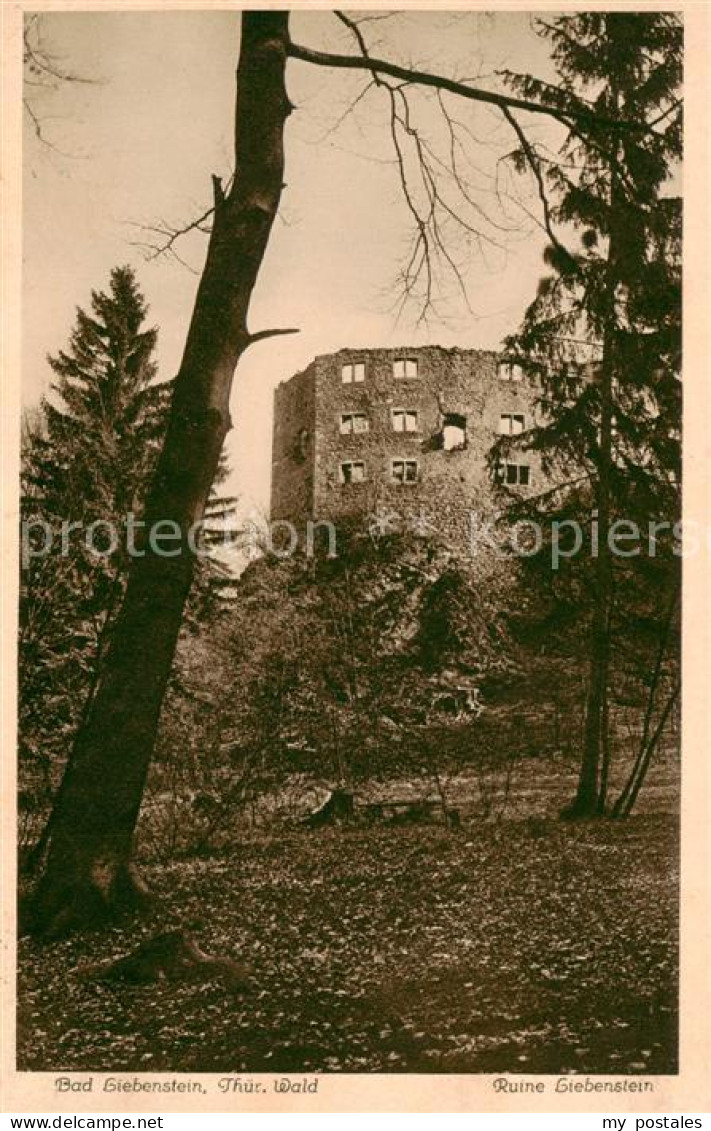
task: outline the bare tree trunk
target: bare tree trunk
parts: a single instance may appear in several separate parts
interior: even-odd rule
[[[628,778],[612,809],[612,816],[616,818],[628,816],[632,810],[639,792],[644,781],[654,752],[667,720],[677,700],[680,689],[678,682],[674,687],[660,716],[661,725],[658,725],[652,733],[652,721],[657,701],[657,695],[662,679],[662,672],[680,592],[680,586],[676,584],[663,625],[648,695],[641,738],[636,758]]]
[[[131,865],[134,832],[156,736],[159,717],[195,564],[187,534],[202,518],[226,434],[230,428],[229,399],[235,366],[250,342],[269,333],[251,336],[246,328],[249,306],[283,188],[283,132],[290,108],[284,80],[288,43],[288,13],[276,11],[243,13],[235,125],[235,178],[228,194],[213,177],[215,196],[213,227],[180,370],[176,378],[166,436],[146,512],[146,530],[156,532],[155,542],[146,544],[144,557],[134,559],[97,691],[74,743],[71,776],[58,795],[45,867],[31,901],[27,926],[39,935],[51,936],[95,922],[122,910],[139,908],[148,894]],[[158,552],[161,531],[181,531]]]
[[[625,818],[631,814],[651,764],[652,758],[660,740],[669,717],[678,699],[681,688],[680,682],[676,682],[672,689],[654,730],[641,747],[630,777],[622,793],[615,804],[612,816],[619,818]]]
[[[606,275],[605,326],[600,374],[600,430],[596,498],[598,538],[594,588],[594,603],[590,635],[589,680],[586,704],[583,746],[577,791],[572,803],[561,814],[568,819],[588,818],[603,815],[609,770],[609,715],[607,703],[608,694],[612,592],[612,557],[609,544],[611,508],[611,481],[614,377],[616,365],[615,348],[615,299],[619,227],[619,175],[616,155],[611,163],[610,228]]]
[[[602,753],[599,789],[597,803],[597,816],[604,816],[606,812],[609,782],[609,777],[612,755],[610,728],[609,696],[608,688],[606,684],[602,718]]]
[[[607,754],[609,737],[606,732],[608,721],[607,696],[610,643],[609,639],[611,592],[611,557],[608,540],[610,524],[610,476],[612,421],[612,381],[611,334],[607,334],[601,370],[601,391],[600,454],[596,497],[598,530],[598,547],[595,575],[594,605],[590,635],[589,681],[586,701],[583,746],[577,790],[571,805],[563,811],[563,816],[569,819],[599,816],[601,795],[601,761],[604,762],[605,779],[609,768]]]

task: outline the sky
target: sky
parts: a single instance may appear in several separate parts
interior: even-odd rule
[[[467,300],[452,277],[442,273],[437,309],[426,324],[418,321],[419,305],[400,311],[397,279],[412,238],[412,220],[402,191],[389,130],[387,95],[372,88],[347,112],[369,81],[360,73],[314,67],[292,59],[287,66],[287,86],[296,109],[286,127],[286,188],[251,307],[250,328],[297,327],[300,333],[256,344],[243,358],[236,373],[231,409],[234,427],[228,439],[232,490],[239,495],[244,516],[268,510],[273,388],[319,354],[343,348],[430,344],[493,349],[516,327],[542,273],[542,237],[533,187],[501,160],[516,145],[512,133],[492,108],[451,99],[447,109],[456,117],[457,159],[471,189],[467,204],[444,179],[451,137],[433,94],[412,93],[412,114],[441,168],[447,203],[484,237],[472,237],[452,220],[445,226],[447,245],[460,269]],[[87,81],[61,84],[55,90],[27,90],[49,145],[41,143],[26,120],[24,161],[23,400],[30,407],[49,391],[52,375],[45,356],[66,346],[77,306],[87,306],[92,289],[104,289],[113,265],[132,263],[150,308],[149,322],[159,328],[159,376],[163,381],[177,372],[207,240],[194,232],[175,245],[178,256],[151,257],[145,225],[186,225],[210,205],[212,172],[229,177],[239,25],[236,11],[53,12],[42,14],[42,42],[62,68]],[[550,77],[547,47],[534,33],[528,13],[410,12],[362,25],[373,54],[496,89],[502,67]],[[291,37],[308,46],[355,53],[350,34],[330,12],[294,12]],[[554,143],[551,126],[523,118],[533,137]]]

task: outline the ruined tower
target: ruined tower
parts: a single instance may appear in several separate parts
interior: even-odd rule
[[[381,516],[405,524],[419,524],[457,541],[467,537],[470,512],[492,511],[497,481],[522,492],[542,487],[539,463],[533,454],[517,455],[491,473],[486,459],[497,435],[522,432],[533,424],[535,392],[520,370],[495,352],[430,346],[416,348],[343,350],[318,357],[303,371],[280,384],[275,391],[272,460],[271,517],[299,523],[308,519],[333,521],[346,516]]]

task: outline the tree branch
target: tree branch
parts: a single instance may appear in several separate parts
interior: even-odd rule
[[[54,85],[59,82],[63,82],[87,84],[97,84],[98,80],[75,74],[61,69],[54,58],[44,47],[42,43],[40,17],[42,13],[34,13],[26,20],[23,32],[23,65],[41,81],[34,85]]]
[[[287,55],[297,60],[318,66],[371,71],[372,75],[385,75],[406,82],[443,90],[470,100],[494,106],[501,110],[505,108],[524,111],[554,118],[569,129],[572,119],[591,121],[599,125],[617,129],[632,128],[636,130],[647,129],[638,124],[604,118],[590,110],[572,108],[564,111],[558,107],[512,96],[488,91],[442,76],[402,66],[393,62],[375,58],[367,53],[360,56],[343,55],[315,50],[290,41]]]
[[[167,253],[174,253],[174,245],[179,238],[193,231],[197,231],[209,235],[211,229],[207,226],[207,222],[213,215],[216,208],[212,206],[203,212],[200,216],[180,227],[173,228],[163,221],[156,225],[140,224],[131,222],[131,226],[145,232],[147,237],[145,241],[135,241],[136,246],[144,248],[146,252],[146,258],[153,259]],[[150,234],[156,237],[156,243],[147,238]]]
[[[301,332],[298,328],[276,328],[262,330],[248,335],[248,344],[251,345],[263,340],[276,336],[289,335]]]
[[[451,168],[446,168],[413,121],[406,82],[394,83],[386,80],[373,69],[371,80],[354,104],[374,85],[388,94],[390,131],[400,183],[406,205],[415,225],[415,236],[399,279],[403,291],[399,311],[408,301],[416,300],[420,307],[417,321],[424,321],[434,306],[433,286],[437,261],[442,261],[455,281],[466,305],[470,309],[464,279],[459,266],[448,249],[443,227],[445,223],[454,223],[480,243],[484,240],[496,243],[489,235],[473,225],[458,206],[450,203],[445,197],[437,168],[443,169],[467,204],[493,226],[497,226],[473,200],[458,172],[455,159]],[[353,35],[364,60],[371,62],[369,49],[358,22],[339,10],[335,15]],[[438,89],[437,94],[442,112],[452,132],[452,126],[442,100],[442,92]],[[410,157],[414,160],[418,178],[410,171]]]
[[[66,152],[49,140],[43,127],[43,121],[29,93],[29,88],[46,91],[55,90],[64,83],[98,85],[100,80],[84,77],[61,68],[55,59],[44,46],[42,41],[41,12],[26,16],[23,31],[23,84],[27,92],[23,98],[23,106],[38,141],[49,149],[64,157],[73,158],[78,155]]]
[[[561,243],[553,230],[551,212],[543,177],[535,151],[522,128],[509,107],[502,107],[502,113],[516,134],[524,154],[536,180],[543,216],[543,225],[548,236],[556,250],[560,252],[570,264],[572,268],[577,269],[577,264],[573,256]]]
[[[351,19],[343,12],[335,9],[334,14],[354,35],[358,43],[363,58],[370,60],[369,52],[363,35],[357,22]],[[382,81],[375,70],[373,73],[373,79],[376,84],[382,85]]]

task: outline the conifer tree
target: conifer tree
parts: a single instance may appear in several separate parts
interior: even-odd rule
[[[114,268],[107,292],[92,292],[90,311],[78,309],[68,348],[47,359],[57,379],[24,435],[22,466],[22,512],[30,530],[41,519],[52,533],[48,553],[29,556],[22,573],[21,628],[21,734],[25,753],[53,753],[55,745],[63,747],[77,723],[81,704],[98,666],[111,620],[122,594],[127,565],[126,537],[118,538],[116,548],[109,553],[110,528],[120,534],[128,512],[140,513],[146,488],[152,474],[165,421],[166,386],[154,384],[157,330],[145,327],[146,307],[130,267]],[[87,546],[86,531],[96,522],[92,543],[98,553]],[[62,523],[67,532],[62,546]]]
[[[79,307],[68,349],[47,359],[58,379],[53,387],[57,405],[46,399],[43,405],[45,428],[34,455],[35,469],[30,473],[46,505],[64,515],[117,519],[139,504],[155,462],[157,443],[163,433],[166,385],[155,385],[156,365],[153,356],[157,341],[157,329],[144,327],[147,309],[131,267],[113,268],[108,292],[92,292],[90,314]]]
[[[558,156],[552,160],[527,142],[512,156],[518,165],[530,163],[547,204],[547,225],[553,241],[545,254],[552,273],[542,281],[520,329],[506,344],[511,355],[540,386],[540,423],[520,439],[501,440],[492,456],[496,459],[517,443],[537,452],[560,486],[529,504],[540,520],[587,512],[587,533],[595,549],[587,580],[592,592],[588,647],[589,667],[584,740],[577,793],[564,815],[581,818],[605,812],[609,764],[609,687],[612,619],[625,613],[623,592],[616,591],[616,572],[623,572],[610,549],[609,533],[616,517],[630,518],[646,529],[647,520],[676,520],[680,472],[680,208],[670,193],[670,177],[681,154],[681,23],[674,13],[595,12],[537,20],[538,32],[549,40],[560,80],[556,86],[525,76],[509,75],[509,81],[520,94],[554,101],[571,120],[568,134]],[[657,554],[669,567],[655,578],[668,588],[676,563],[667,546]],[[652,584],[657,563],[647,563],[646,580]],[[635,567],[635,584],[640,584],[646,565]],[[595,112],[587,121],[580,111],[586,108]]]
[[[68,348],[47,359],[58,380],[23,433],[22,512],[29,528],[38,531],[40,519],[52,533],[48,553],[28,554],[22,573],[20,655],[20,703],[21,775],[42,803],[53,791],[56,765],[65,761],[74,733],[89,708],[125,586],[132,544],[140,551],[145,500],[165,430],[171,382],[156,383],[155,351],[158,330],[146,327],[147,308],[131,267],[116,267],[111,273],[108,290],[92,292],[90,310],[78,309]],[[229,578],[208,559],[200,559],[187,625],[194,628],[214,611],[221,588]],[[213,496],[206,515],[223,520],[230,516],[234,500]],[[229,470],[223,454],[216,482],[222,482]],[[46,832],[38,843],[33,862],[45,846]],[[134,535],[127,534],[128,522],[134,522]]]

